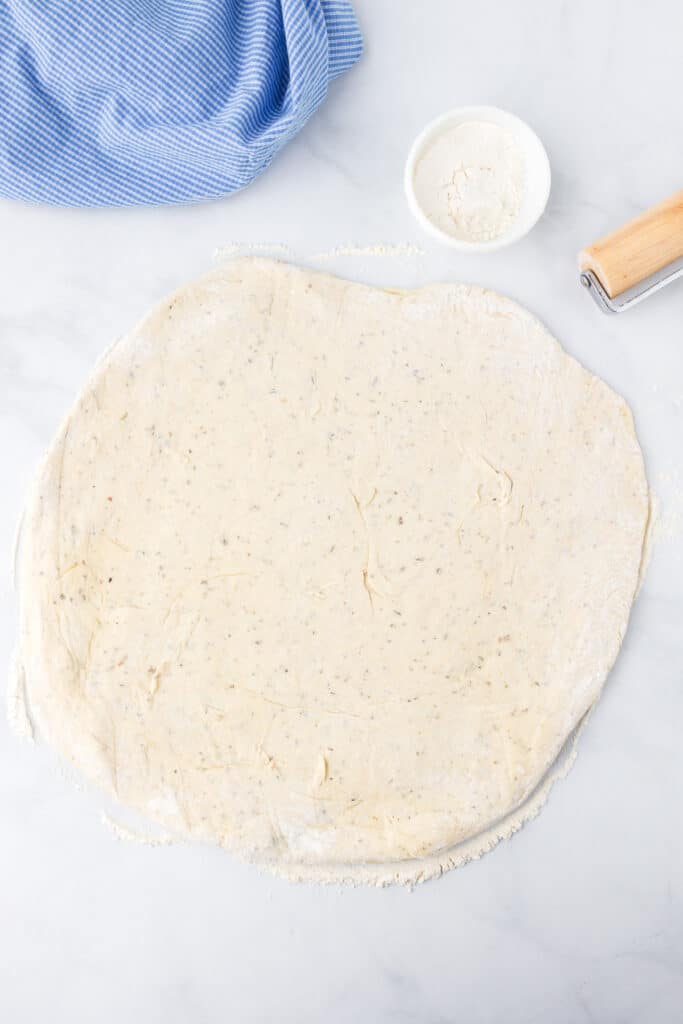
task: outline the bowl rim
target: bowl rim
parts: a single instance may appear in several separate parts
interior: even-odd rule
[[[435,239],[452,248],[468,252],[489,252],[499,250],[518,241],[529,233],[539,220],[546,208],[551,188],[551,171],[549,158],[541,139],[528,123],[509,111],[491,105],[469,105],[451,109],[430,120],[415,138],[409,150],[404,169],[404,189],[411,212],[422,228]],[[540,170],[542,187],[531,194],[533,200],[530,213],[525,217],[519,217],[510,230],[496,239],[472,242],[456,238],[439,228],[429,219],[418,201],[414,186],[414,175],[417,162],[427,143],[451,122],[462,123],[477,120],[485,120],[508,128],[518,137],[524,137]]]

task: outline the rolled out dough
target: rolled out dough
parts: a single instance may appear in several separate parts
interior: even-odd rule
[[[374,880],[421,877],[492,845],[500,822],[510,831],[542,789],[549,768],[598,695],[622,641],[636,587],[648,515],[648,490],[640,451],[626,402],[567,355],[535,318],[505,297],[464,285],[435,285],[412,291],[379,290],[269,260],[238,259],[173,295],[107,354],[62,427],[39,473],[27,512],[20,559],[22,664],[30,707],[40,732],[88,777],[130,806],[177,832],[217,843],[293,876]]]

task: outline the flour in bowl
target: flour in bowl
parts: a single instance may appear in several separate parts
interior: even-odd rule
[[[512,133],[499,125],[484,121],[471,121],[447,127],[427,146],[415,169],[414,184],[416,197],[426,216],[437,228],[462,241],[485,242],[499,238],[511,229],[521,210],[525,189],[525,158]]]

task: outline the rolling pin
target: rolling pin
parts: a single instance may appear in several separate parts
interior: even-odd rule
[[[683,275],[683,189],[580,252],[578,259],[581,283],[590,291],[600,308],[605,312],[621,312]]]

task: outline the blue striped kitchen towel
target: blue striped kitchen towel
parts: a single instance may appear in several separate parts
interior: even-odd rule
[[[179,203],[224,195],[244,186],[269,165],[278,150],[298,132],[326,96],[329,81],[354,64],[362,52],[362,39],[350,0],[0,0],[0,196],[63,205],[88,206]]]

